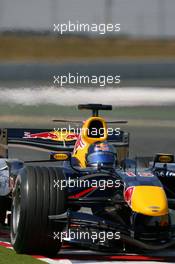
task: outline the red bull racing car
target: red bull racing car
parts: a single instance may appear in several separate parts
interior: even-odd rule
[[[173,155],[163,154],[158,154],[153,162],[147,167],[140,166],[137,159],[132,160],[128,158],[128,138],[124,132],[117,133],[108,129],[106,120],[99,115],[99,110],[112,110],[110,105],[80,105],[78,109],[92,109],[92,116],[85,121],[77,134],[69,138],[76,140],[73,147],[64,140],[65,146],[53,146],[50,141],[45,144],[53,150],[50,155],[51,165],[46,165],[43,160],[43,166],[34,163],[30,166],[26,164],[20,169],[15,181],[12,194],[12,212],[10,233],[12,245],[17,253],[54,255],[58,253],[64,241],[99,250],[125,251],[130,249],[135,250],[160,250],[175,245],[174,206],[175,201],[174,182],[174,174],[175,168]],[[11,137],[10,140],[20,144],[29,143],[36,147],[43,147],[44,140],[56,139],[57,135],[45,138],[49,135],[37,133],[29,133],[20,141]]]

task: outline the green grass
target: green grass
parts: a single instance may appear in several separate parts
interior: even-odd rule
[[[151,58],[158,57],[175,58],[175,40],[171,39],[167,40],[145,40],[121,38],[114,38],[110,39],[102,38],[94,39],[90,38],[72,37],[46,36],[17,36],[8,34],[10,35],[0,36],[0,60],[19,60],[17,61],[39,60],[58,61],[67,59],[96,58],[124,58],[122,57],[129,58],[141,58],[139,57]]]
[[[13,250],[4,248],[5,247],[0,246],[0,264],[40,264],[44,262],[33,258],[30,256],[26,255],[22,255],[16,254]]]

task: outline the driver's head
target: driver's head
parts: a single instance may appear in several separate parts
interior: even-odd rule
[[[91,145],[89,148],[86,161],[87,161],[87,166],[95,167],[99,167],[107,169],[110,168],[114,168],[116,164],[116,155],[114,151],[114,148],[106,141],[104,142],[97,142]]]

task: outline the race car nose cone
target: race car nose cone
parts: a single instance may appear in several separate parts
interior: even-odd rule
[[[166,195],[163,189],[163,188],[156,186],[135,186],[132,196],[131,201],[131,206],[132,210],[138,213],[139,213],[150,216],[160,216],[168,214],[168,205]]]

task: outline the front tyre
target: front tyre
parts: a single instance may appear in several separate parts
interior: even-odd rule
[[[66,212],[66,191],[54,187],[54,183],[65,179],[63,171],[61,168],[45,167],[36,167],[28,166],[23,169],[17,177],[14,191],[13,192],[12,210],[11,227],[11,243],[17,253],[34,254],[43,254],[49,256],[56,255],[62,244],[58,238],[54,240],[54,232],[61,232],[64,228],[64,224],[58,224],[55,226],[50,222],[48,216],[59,214]]]

